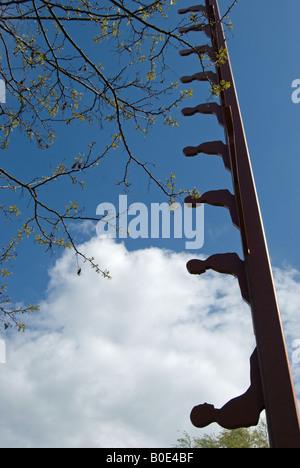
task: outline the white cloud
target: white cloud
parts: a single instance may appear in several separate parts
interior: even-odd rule
[[[298,401],[300,400],[300,364],[298,361],[299,353],[300,331],[299,309],[300,299],[300,273],[295,269],[287,267],[285,270],[275,269],[274,273],[277,293],[282,317],[284,332],[290,359],[292,375],[294,380],[295,388]]]
[[[86,265],[82,267],[83,275],[78,278],[76,260],[67,252],[51,271],[47,299],[43,302],[41,315],[32,319],[32,325],[26,333],[12,337],[7,343],[7,364],[0,366],[0,419],[1,447],[169,447],[176,442],[178,431],[186,431],[193,435],[200,434],[190,425],[189,414],[193,406],[206,401],[218,407],[245,391],[249,384],[249,357],[255,347],[249,307],[242,301],[236,279],[210,272],[200,277],[191,277],[184,268],[191,255],[174,253],[156,249],[128,252],[123,244],[116,244],[113,240],[96,238],[84,244],[86,255],[93,256],[104,268],[108,267],[114,277],[111,281],[103,279]],[[300,288],[296,272],[287,274],[277,271],[279,291],[284,308],[287,329],[294,327],[296,308],[295,304],[299,304]],[[293,299],[287,294],[293,284]]]

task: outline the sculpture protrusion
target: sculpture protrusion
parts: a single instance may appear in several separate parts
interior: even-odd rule
[[[183,152],[186,157],[193,157],[201,153],[212,155],[218,155],[222,157],[224,165],[227,170],[231,172],[231,165],[229,151],[227,146],[221,141],[215,141],[211,142],[207,142],[203,143],[196,147],[190,146],[183,149]]]
[[[207,10],[205,6],[201,5],[195,5],[197,6],[192,6],[187,8],[178,10],[178,14],[183,14],[190,13],[196,12],[194,13],[200,12],[207,16]]]
[[[185,76],[180,79],[182,83],[190,83],[193,81],[208,81],[214,84],[218,84],[219,81],[217,76],[216,73],[215,73],[211,71],[206,71],[208,72],[200,72],[193,75],[187,76]]]
[[[190,196],[185,199],[185,204],[191,204],[193,208],[198,204],[204,203],[209,204],[213,206],[221,206],[226,208],[229,210],[233,224],[239,229],[239,220],[238,216],[235,196],[234,196],[228,189],[221,190],[209,191],[205,193],[198,198]]]
[[[195,275],[200,275],[211,269],[217,272],[222,273],[229,274],[235,276],[238,280],[242,296],[245,301],[250,305],[250,298],[248,285],[245,267],[245,262],[241,260],[239,256],[235,253],[227,253],[225,254],[219,254],[213,255],[204,261],[196,259],[192,260],[187,263],[187,268],[189,273]]]
[[[196,113],[209,114],[216,115],[217,118],[220,125],[224,127],[225,123],[224,125],[223,107],[216,103],[208,103],[206,104],[201,104],[195,107],[191,107],[182,109],[182,114],[185,116],[192,116],[196,114]]]
[[[213,61],[215,61],[215,53],[213,47],[212,47],[209,45],[203,45],[201,46],[196,46],[192,48],[188,49],[184,49],[179,52],[181,56],[188,56],[192,54],[202,55],[206,55]]]
[[[186,27],[179,28],[179,32],[180,34],[184,34],[190,32],[205,32],[206,36],[210,38],[211,38],[211,29],[210,25],[203,23],[199,24],[194,24],[190,26]]]
[[[221,409],[217,409],[212,405],[206,403],[194,407],[191,413],[191,421],[194,426],[198,428],[206,427],[208,425],[214,422],[218,423],[222,427],[230,430],[245,427],[257,426],[260,415],[265,407],[260,371],[259,366],[257,349],[256,348],[250,359],[250,375],[251,383],[249,389],[242,395],[229,401]]]

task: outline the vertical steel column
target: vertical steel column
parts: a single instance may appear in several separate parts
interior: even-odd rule
[[[229,56],[226,63],[216,67],[217,76],[219,84],[223,80],[231,83],[230,88],[221,92],[221,103],[224,114],[225,131],[230,157],[232,177],[244,255],[244,261],[248,283],[252,317],[257,346],[258,357],[265,404],[270,443],[272,448],[300,448],[300,427],[298,410],[283,331],[263,225],[242,119]],[[195,8],[200,8],[206,11],[210,25],[213,51],[216,57],[221,49],[228,50],[225,38],[217,0],[204,0],[207,7],[191,7],[190,12]]]

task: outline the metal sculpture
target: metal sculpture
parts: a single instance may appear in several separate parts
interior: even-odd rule
[[[257,346],[250,359],[251,375],[251,385],[245,394],[230,401],[220,409],[215,409],[212,404],[196,405],[191,412],[192,423],[197,427],[204,427],[214,421],[226,428],[248,427],[257,424],[261,411],[265,408],[271,448],[300,448],[300,426],[298,410],[283,331],[266,241],[244,129],[232,72],[229,56],[216,65],[216,73],[209,71],[183,77],[181,82],[186,83],[209,80],[212,84],[230,83],[230,87],[220,91],[220,104],[215,103],[201,104],[195,107],[183,109],[182,115],[189,117],[199,113],[215,115],[219,123],[225,130],[226,144],[220,141],[202,143],[196,147],[188,147],[184,149],[185,156],[191,157],[201,153],[222,156],[226,170],[231,171],[234,194],[227,190],[208,191],[198,199],[187,198],[185,202],[195,206],[197,202],[226,207],[229,211],[234,225],[240,230],[244,259],[233,253],[213,255],[205,261],[191,260],[187,265],[189,273],[199,275],[210,269],[237,277],[243,299],[250,305]],[[215,63],[222,50],[228,52],[217,0],[205,0],[205,6],[199,5],[179,10],[179,14],[200,12],[205,18],[204,23],[180,29],[181,34],[193,31],[203,31],[210,40],[212,45],[206,45],[180,51],[180,55],[184,57],[193,54],[207,54]]]

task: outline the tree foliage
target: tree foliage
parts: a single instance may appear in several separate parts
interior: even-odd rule
[[[243,428],[232,430],[223,430],[218,434],[206,434],[202,437],[191,438],[188,433],[184,432],[182,437],[178,439],[176,447],[185,448],[269,448],[267,428],[265,422],[262,420],[257,427],[251,428]]]
[[[129,174],[130,166],[134,164],[150,178],[170,200],[186,190],[175,190],[169,179],[163,183],[150,169],[150,165],[133,152],[126,134],[132,130],[146,135],[156,122],[170,126],[179,125],[172,112],[183,101],[192,95],[192,89],[178,89],[178,82],[170,80],[167,55],[170,48],[194,48],[186,36],[178,32],[178,23],[171,27],[167,20],[169,9],[175,6],[175,0],[144,1],[138,0],[106,0],[101,2],[84,0],[3,0],[0,5],[0,77],[5,83],[8,99],[6,104],[0,104],[0,150],[6,151],[16,134],[26,136],[43,152],[51,151],[59,126],[70,126],[80,123],[88,123],[99,127],[99,141],[85,141],[86,152],[63,158],[46,173],[40,174],[33,170],[30,178],[23,178],[3,162],[0,168],[0,188],[3,194],[0,201],[1,222],[13,221],[14,234],[0,246],[1,308],[3,324],[7,327],[14,323],[21,329],[25,326],[17,317],[22,313],[37,309],[33,306],[15,308],[6,294],[5,277],[11,273],[10,262],[16,258],[18,243],[29,237],[49,251],[65,248],[73,249],[76,255],[89,262],[94,269],[105,277],[109,277],[109,273],[79,251],[70,232],[69,223],[95,219],[75,201],[63,201],[60,207],[45,201],[44,193],[50,190],[59,182],[65,185],[85,189],[84,177],[117,149],[125,153],[123,176],[118,183],[126,189],[130,186]],[[207,23],[206,15],[199,13],[181,19],[182,28]],[[27,203],[28,215],[24,219],[17,204],[20,194]],[[205,72],[212,66],[212,62],[198,53],[200,66]],[[211,83],[213,96],[219,93],[215,83]],[[220,60],[226,60],[226,51],[221,51]]]

